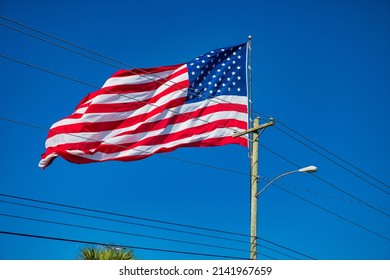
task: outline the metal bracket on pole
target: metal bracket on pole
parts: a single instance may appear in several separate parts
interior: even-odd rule
[[[258,131],[259,130],[263,129],[270,126],[274,125],[274,121],[273,118],[270,118],[270,121],[267,123],[266,123],[259,125],[247,130],[239,132],[233,134],[232,137],[236,138],[237,137],[243,136],[243,135]]]

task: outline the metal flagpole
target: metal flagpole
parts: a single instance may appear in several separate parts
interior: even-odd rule
[[[253,127],[252,110],[252,36],[250,35],[248,36],[247,51],[247,67],[248,95],[249,99],[248,103],[249,107],[248,113],[249,119],[249,125],[248,129]],[[252,140],[253,136],[249,135],[249,138]],[[249,146],[251,152],[251,145],[252,141],[251,142]]]
[[[248,119],[249,126],[248,130],[233,134],[233,137],[238,137],[249,133],[250,173],[250,259],[254,260],[257,259],[257,219],[258,207],[257,203],[258,183],[258,163],[259,153],[258,146],[259,144],[260,130],[264,130],[266,127],[274,125],[273,118],[267,123],[260,125],[259,122],[259,118],[252,119],[252,53],[251,36],[248,36],[248,43],[247,47],[248,52],[247,65],[247,73],[249,104],[248,109],[249,121]]]
[[[258,173],[258,156],[256,160],[254,157],[254,149],[256,149],[256,154],[258,155],[258,141],[254,145],[253,139],[258,137],[258,132],[255,133],[249,133],[249,137],[250,141],[249,146],[250,170],[250,235],[250,259],[256,259],[257,237],[257,197],[253,197],[257,192],[257,186],[255,190],[254,189],[256,184]],[[248,129],[251,129],[259,124],[259,119],[253,120],[252,95],[252,37],[250,34],[248,37],[248,66],[247,64],[248,79],[249,113],[249,119],[248,121],[249,125]],[[254,166],[256,163],[256,167]]]

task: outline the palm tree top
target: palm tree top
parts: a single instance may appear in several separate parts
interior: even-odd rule
[[[104,246],[106,247],[89,247],[83,248],[81,249],[81,253],[79,259],[84,260],[133,260],[136,258],[135,257],[133,253],[130,249],[119,247],[112,246],[114,247],[108,247]]]

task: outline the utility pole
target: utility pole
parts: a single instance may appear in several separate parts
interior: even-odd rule
[[[252,153],[250,158],[251,162],[251,170],[250,175],[251,173],[250,196],[250,259],[253,260],[257,259],[257,227],[258,205],[258,201],[256,196],[258,189],[258,165],[259,151],[258,153],[259,138],[260,134],[258,129],[252,133],[252,141],[253,139],[252,148]],[[256,118],[253,123],[253,127],[255,128],[259,126],[259,118]]]
[[[253,122],[253,128],[234,134],[233,137],[238,137],[250,133],[252,133],[251,153],[250,158],[251,159],[250,170],[251,177],[250,180],[250,216],[250,260],[257,260],[257,228],[258,220],[257,222],[258,208],[257,198],[258,188],[258,169],[259,151],[258,147],[259,143],[259,138],[261,133],[260,130],[262,131],[266,128],[270,126],[274,125],[274,120],[271,118],[269,122],[261,125],[259,123],[259,118],[256,118]]]

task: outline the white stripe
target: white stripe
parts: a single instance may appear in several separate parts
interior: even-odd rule
[[[38,165],[39,167],[43,168],[49,164],[50,160],[57,157],[59,155],[56,153],[52,153],[48,155],[45,159],[41,159]]]
[[[167,89],[175,85],[180,82],[188,80],[188,73],[184,73],[160,85],[156,90],[141,92],[137,92],[125,94],[120,93],[120,94],[114,92],[112,93],[98,95],[91,100],[91,104],[106,104],[123,103],[138,102],[149,99],[157,95]]]
[[[123,112],[107,113],[99,113],[85,114],[80,118],[76,119],[68,118],[63,119],[55,123],[51,127],[51,129],[57,127],[65,125],[76,124],[86,122],[101,122],[110,121],[121,120],[125,119],[131,115],[137,116],[149,111],[157,107],[164,107],[165,104],[170,101],[178,98],[185,97],[187,94],[188,89],[184,88],[172,92],[165,96],[161,98],[156,102],[151,104],[145,103],[144,107],[138,109],[134,111]],[[122,94],[109,94],[99,95],[92,99],[92,104],[107,104],[139,102],[150,99],[151,97],[156,96],[163,91],[169,87],[165,84],[160,86],[157,90],[130,94],[126,94],[122,98]],[[188,79],[188,75],[189,74],[185,73],[171,80],[174,83],[181,82]],[[104,100],[106,97],[116,99],[120,102],[113,102],[115,101],[105,103]],[[76,110],[77,113],[85,112],[87,109],[87,107],[79,109],[81,110]],[[115,119],[104,118],[102,119],[98,116],[113,116]],[[89,115],[95,116],[91,119]]]
[[[190,113],[200,108],[207,107],[211,101],[209,100],[205,100],[198,103],[194,103],[186,104],[172,110],[166,110],[160,114],[155,115],[150,118],[144,122],[140,122],[128,127],[124,128],[105,131],[87,133],[79,132],[81,133],[62,134],[58,134],[46,139],[46,148],[58,145],[60,143],[66,143],[67,141],[76,142],[83,142],[79,139],[85,138],[90,139],[96,139],[92,141],[101,141],[108,138],[119,134],[126,131],[130,131],[135,129],[144,123],[159,121],[170,118],[176,115],[186,113]],[[236,98],[241,102],[246,102],[247,98],[246,97],[236,96]],[[79,140],[72,141],[66,136],[67,134],[71,139],[78,136]],[[200,116],[202,117],[194,118],[200,121],[204,120],[205,116]],[[232,101],[234,101],[233,96],[225,96]],[[240,114],[233,111],[233,114],[237,114],[237,118]],[[105,116],[111,118],[112,114]],[[248,121],[245,118],[244,121]]]
[[[161,100],[153,105],[145,104],[145,108],[141,108],[137,110],[125,112],[115,113],[96,113],[84,114],[81,118],[75,119],[64,119],[57,122],[52,125],[51,129],[60,126],[66,125],[88,123],[92,122],[96,123],[99,122],[120,121],[126,119],[130,117],[137,116],[144,114],[157,107],[164,107],[165,103],[160,102],[163,100]],[[247,105],[247,96],[242,96],[229,95],[225,96],[219,96],[215,98],[209,99],[204,100],[199,102],[186,104],[176,107],[171,108],[159,116],[154,116],[153,121],[159,120],[179,114],[192,112],[197,110],[197,109],[206,107],[210,105],[219,104],[233,104]],[[174,99],[177,92],[173,92],[165,98],[169,101]],[[179,95],[175,98],[179,98],[185,96],[186,94]],[[169,112],[169,115],[162,115]]]
[[[120,121],[129,118],[127,117],[139,116],[147,113],[154,109],[159,107],[164,108],[169,101],[175,100],[179,98],[185,97],[187,94],[187,90],[181,90],[179,91],[175,91],[161,98],[155,103],[147,103],[138,109],[126,112],[105,113],[101,113],[85,114],[80,118],[76,119],[70,118],[61,120],[52,125],[51,129],[53,129],[60,126],[74,124],[79,124],[95,122]]]
[[[63,143],[76,143],[86,141],[86,142],[97,141],[102,141],[109,138],[114,137],[119,134],[127,131],[131,131],[136,129],[144,123],[159,121],[170,118],[176,115],[183,113],[189,113],[200,108],[199,104],[195,103],[187,104],[180,107],[179,106],[177,111],[170,111],[166,110],[160,114],[153,116],[144,122],[140,122],[128,127],[117,129],[104,131],[94,132],[83,132],[67,134],[58,134],[46,139],[46,148],[56,146]],[[247,122],[247,114],[243,113],[240,113],[233,111],[228,112],[224,111],[225,116],[220,119],[235,118]],[[203,124],[208,122],[210,116],[203,116],[194,118],[199,124]],[[207,100],[204,100],[202,105],[207,107]],[[243,99],[241,96],[239,99]]]
[[[84,114],[88,107],[83,107],[81,108],[80,108],[76,110],[75,110],[73,114]]]
[[[183,68],[184,65],[176,69],[153,73],[152,74],[145,72],[147,73],[137,75],[133,75],[131,74],[131,70],[129,70],[129,75],[131,76],[117,77],[113,77],[108,79],[102,87],[103,88],[111,86],[121,85],[132,84],[139,84],[148,83],[162,79],[167,77],[172,74],[178,70]]]
[[[239,113],[232,111],[227,112],[220,112],[214,113],[204,116],[201,118],[190,119],[184,122],[170,125],[164,128],[151,131],[119,136],[119,134],[136,129],[141,124],[136,124],[132,126],[124,128],[99,132],[86,132],[67,134],[58,134],[46,140],[46,148],[53,147],[61,144],[65,144],[87,142],[101,142],[119,145],[126,143],[130,143],[139,141],[143,139],[159,135],[165,135],[181,131],[189,128],[193,128],[219,120],[236,119],[245,122],[247,121],[247,113]],[[225,128],[230,130],[231,136],[235,131],[230,128]]]
[[[195,135],[187,138],[183,138],[161,145],[143,146],[139,146],[135,148],[119,152],[107,154],[106,153],[98,152],[92,155],[86,154],[81,151],[77,150],[68,150],[67,152],[74,155],[85,158],[93,160],[102,161],[113,159],[117,159],[121,157],[133,156],[153,154],[157,151],[162,148],[170,148],[182,144],[192,143],[207,139],[219,138],[231,136],[231,131],[224,128],[219,128],[221,129],[216,129],[211,132],[200,134]],[[241,130],[238,128],[232,128],[234,129]]]
[[[233,119],[241,121],[246,122],[247,117],[247,113],[243,113],[229,112],[230,113],[222,112],[218,112],[202,117],[202,119],[190,119],[186,121],[181,123],[171,124],[164,128],[152,131],[126,135],[119,136],[115,136],[104,142],[106,143],[116,145],[120,145],[128,143],[134,143],[144,139],[160,135],[167,135],[185,130],[191,128],[195,128],[207,124],[211,124],[216,121],[223,120]],[[230,135],[238,131],[228,127],[224,127],[225,129],[230,130]],[[242,129],[237,130],[241,131]]]

